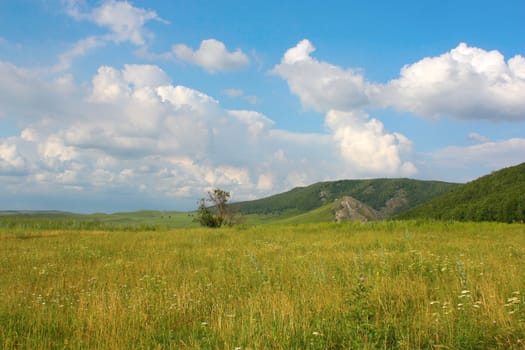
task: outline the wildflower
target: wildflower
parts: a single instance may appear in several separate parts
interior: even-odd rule
[[[313,334],[311,335],[318,336],[323,335],[319,332],[315,331],[311,333]]]

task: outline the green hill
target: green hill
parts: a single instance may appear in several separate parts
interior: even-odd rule
[[[315,211],[310,215],[305,215],[309,218],[316,217],[320,219],[333,218],[328,205],[345,196],[350,196],[364,203],[380,213],[382,218],[388,218],[401,212],[428,201],[433,198],[449,191],[458,186],[458,184],[435,181],[424,181],[408,179],[371,179],[369,180],[345,180],[326,182],[321,182],[305,187],[294,188],[290,191],[257,200],[235,203],[231,204],[234,210],[244,215],[265,215],[268,219],[294,221],[309,212],[323,207],[320,213]]]
[[[516,166],[505,168],[482,177],[457,188],[431,201],[398,216],[401,219],[423,218],[442,220],[477,221],[525,222],[525,162]]]

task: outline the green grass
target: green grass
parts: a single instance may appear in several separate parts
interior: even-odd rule
[[[197,223],[193,221],[193,213],[189,212],[159,211],[145,211],[127,212],[108,214],[103,213],[87,214],[80,214],[61,212],[0,212],[0,228],[21,229],[72,229],[76,230],[80,229],[89,230],[155,230],[175,228],[194,227],[198,227]]]
[[[310,211],[296,215],[292,215],[288,217],[280,218],[275,218],[272,220],[267,221],[273,224],[306,224],[326,222],[326,223],[334,221],[334,212],[333,214],[334,203],[329,203],[320,207]]]
[[[151,231],[85,230],[0,229],[0,349],[361,349],[522,349],[525,338],[525,226],[517,224],[424,222],[399,222],[246,226],[217,229],[190,228]]]

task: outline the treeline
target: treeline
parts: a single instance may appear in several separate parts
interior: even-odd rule
[[[525,163],[497,171],[459,187],[427,203],[399,215],[399,219],[423,218],[441,220],[476,221],[525,222]]]

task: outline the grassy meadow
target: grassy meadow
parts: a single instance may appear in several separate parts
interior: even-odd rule
[[[400,222],[248,226],[216,229],[190,228],[154,230],[40,229],[17,226],[0,228],[0,348],[5,349],[523,349],[525,340],[525,224],[419,222]]]

